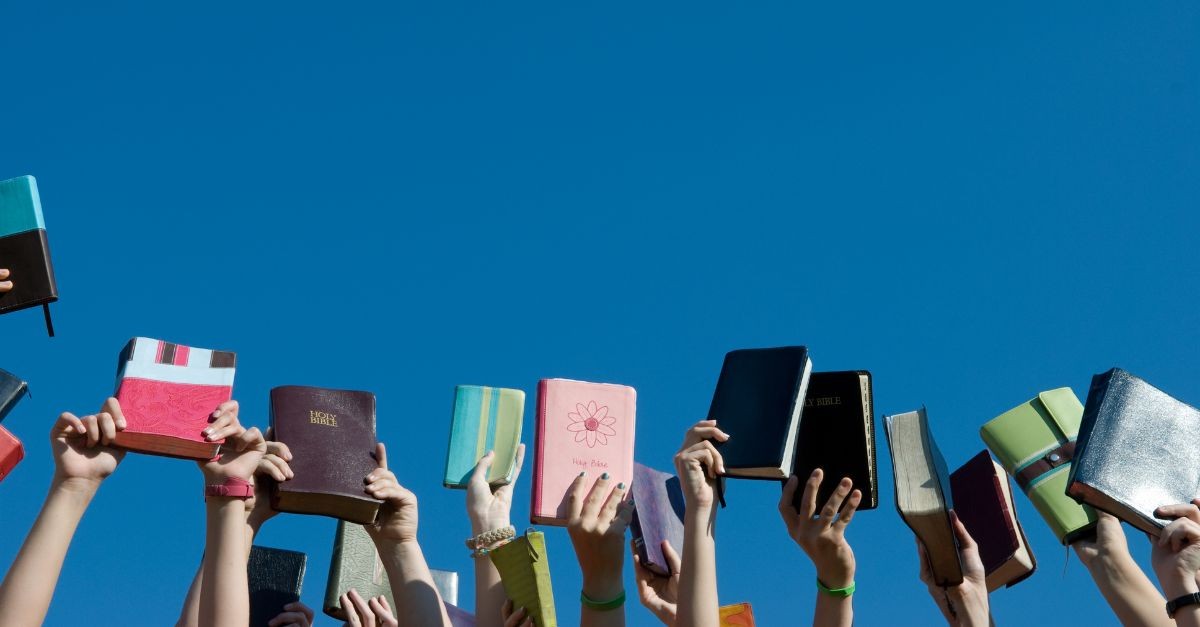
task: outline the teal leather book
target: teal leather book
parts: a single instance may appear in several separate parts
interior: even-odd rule
[[[22,176],[0,182],[0,267],[9,271],[7,280],[12,282],[12,290],[0,294],[0,314],[42,305],[48,334],[54,336],[48,305],[59,299],[36,180],[31,176]]]
[[[521,435],[525,394],[521,390],[470,385],[458,385],[456,389],[447,458],[443,483],[448,488],[465,489],[476,464],[489,451],[496,451],[488,476],[488,482],[494,487],[511,483],[515,470],[515,458]]]

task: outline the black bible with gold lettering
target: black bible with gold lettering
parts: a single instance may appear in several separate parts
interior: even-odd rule
[[[804,484],[816,468],[822,468],[824,477],[815,502],[819,512],[833,492],[842,478],[848,477],[863,495],[858,510],[873,509],[878,505],[876,472],[877,468],[871,373],[859,371],[813,372],[810,377],[797,436],[797,451],[792,472],[802,481],[796,492],[793,504],[799,511]]]
[[[375,395],[369,392],[341,390],[301,386],[274,387],[270,393],[270,421],[273,439],[287,445],[293,457],[289,464],[295,478],[271,486],[271,504],[274,511],[322,515],[362,524],[374,522],[381,502],[370,497],[364,490],[364,478],[376,468]]]

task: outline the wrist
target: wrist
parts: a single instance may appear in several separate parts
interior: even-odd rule
[[[53,480],[51,486],[51,491],[60,491],[78,495],[91,496],[97,491],[102,480],[94,478],[66,477],[56,475]]]
[[[1200,587],[1197,583],[1195,573],[1182,571],[1174,571],[1161,579],[1164,595],[1168,600],[1193,593],[1200,592]]]
[[[471,518],[472,535],[477,536],[486,532],[511,526],[510,518],[506,516],[505,517],[487,518]]]
[[[855,571],[853,567],[846,570],[831,568],[816,568],[817,580],[827,588],[834,589],[842,589],[851,586],[854,582]]]
[[[611,600],[619,596],[623,591],[623,583],[620,577],[602,576],[597,576],[591,577],[585,576],[583,580],[582,593],[594,601],[602,602]]]

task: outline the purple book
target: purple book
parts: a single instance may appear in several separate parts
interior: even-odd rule
[[[634,514],[631,525],[632,535],[641,563],[651,571],[663,576],[672,575],[662,549],[662,541],[666,539],[677,553],[682,550],[684,530],[683,517],[685,506],[678,478],[672,474],[660,472],[644,465],[635,463],[632,491]]]
[[[475,627],[476,624],[474,615],[452,604],[446,603],[445,608],[450,619],[452,627]]]

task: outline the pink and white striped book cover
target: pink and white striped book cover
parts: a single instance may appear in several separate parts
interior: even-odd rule
[[[147,453],[196,459],[212,459],[223,441],[207,442],[201,433],[209,425],[209,418],[220,404],[231,399],[236,361],[235,353],[186,346],[148,338],[139,337],[131,340],[122,352],[119,361],[115,393],[127,423],[126,429],[118,433],[115,444],[129,449]]]
[[[632,484],[636,418],[636,391],[630,386],[594,383],[564,379],[542,379],[538,385],[536,444],[533,472],[531,519],[532,523],[559,526],[566,526],[566,512],[558,509],[571,484],[581,472],[586,472],[589,490],[596,477],[608,472],[611,487],[623,482],[627,488]]]

